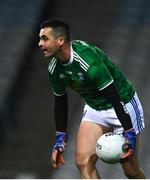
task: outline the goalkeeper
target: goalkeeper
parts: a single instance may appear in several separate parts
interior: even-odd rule
[[[52,152],[52,166],[56,168],[65,163],[63,157],[63,153],[66,147],[68,139],[67,128],[67,114],[68,110],[67,91],[67,86],[78,92],[85,101],[85,105],[83,115],[77,136],[76,158],[76,164],[80,172],[81,178],[86,179],[96,179],[100,177],[95,166],[97,159],[98,159],[95,153],[95,145],[98,138],[102,135],[107,132],[113,131],[118,134],[123,134],[125,138],[125,143],[123,147],[125,153],[121,158],[121,165],[125,174],[128,178],[143,179],[145,178],[144,174],[139,165],[138,154],[140,133],[144,128],[144,120],[142,107],[135,90],[131,83],[122,72],[101,49],[91,44],[78,40],[70,41],[70,32],[68,24],[62,20],[58,19],[44,21],[41,25],[39,36],[40,37],[39,46],[43,52],[45,57],[49,58],[49,64],[48,66],[49,76],[55,98],[55,113],[56,135],[56,140]]]

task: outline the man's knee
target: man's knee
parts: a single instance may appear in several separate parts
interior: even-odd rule
[[[86,155],[81,154],[77,154],[75,160],[76,166],[80,169],[82,169],[88,165],[88,157],[84,156]]]
[[[90,156],[85,156],[85,154],[78,154],[76,157],[76,165],[78,168],[80,172],[80,175],[82,179],[100,179],[100,177],[95,166],[96,161],[97,159],[96,155],[93,155],[89,157]]]
[[[95,155],[89,156],[91,157],[84,155],[86,154],[77,154],[75,160],[76,166],[81,170],[85,168],[90,168],[95,167],[96,159]]]

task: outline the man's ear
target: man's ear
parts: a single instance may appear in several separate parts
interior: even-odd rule
[[[58,40],[59,47],[62,47],[64,45],[64,41],[65,43],[64,37],[59,37]]]

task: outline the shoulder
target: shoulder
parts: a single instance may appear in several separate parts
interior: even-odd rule
[[[88,43],[88,42],[81,40],[74,40],[70,43],[72,43],[73,49],[77,51],[77,52],[81,52],[91,48],[92,47],[91,44]]]
[[[98,47],[92,44],[88,43],[84,41],[79,40],[76,40],[72,41],[73,52],[73,56],[75,60],[82,62],[84,61],[86,63],[90,66],[90,65],[95,64],[95,66],[98,62],[98,64],[103,62],[103,60],[105,57],[106,56],[104,52]]]

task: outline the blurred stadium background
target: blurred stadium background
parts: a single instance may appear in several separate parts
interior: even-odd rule
[[[150,158],[149,154],[150,150],[149,140],[150,132],[149,122],[150,116],[149,106],[150,94],[150,73],[149,69],[150,43],[150,0],[90,0],[76,1],[66,0],[64,1],[58,0],[0,0],[0,52],[1,56],[0,61],[0,178],[34,178],[73,179],[80,178],[77,170],[74,164],[75,140],[78,127],[81,119],[83,102],[75,92],[69,91],[69,123],[68,127],[69,135],[69,141],[65,156],[67,164],[59,170],[53,170],[49,165],[50,153],[54,140],[55,129],[53,115],[53,95],[50,89],[50,84],[48,80],[47,63],[37,46],[39,38],[38,39],[39,27],[41,21],[51,18],[63,18],[71,25],[72,39],[80,39],[95,43],[105,51],[124,71],[128,78],[132,81],[136,88],[144,108],[146,128],[143,134],[140,155],[140,162],[145,172],[147,178],[150,178],[149,168]],[[119,165],[108,165],[98,161],[97,166],[101,173],[103,178],[125,178]]]

